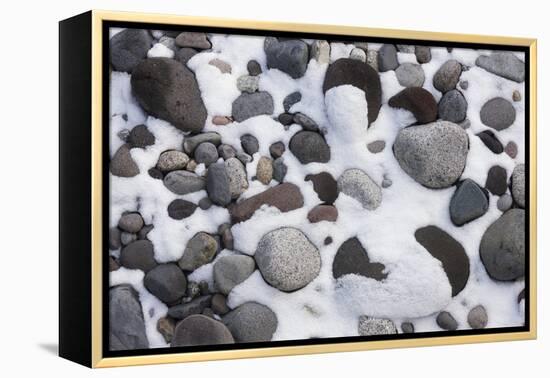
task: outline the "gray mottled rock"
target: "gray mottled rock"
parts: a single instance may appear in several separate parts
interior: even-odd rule
[[[146,274],[143,281],[145,286],[149,292],[165,303],[170,304],[180,300],[185,295],[187,286],[187,281],[185,276],[181,270],[176,264],[170,263],[158,265]]]
[[[438,113],[440,119],[456,123],[462,122],[466,117],[467,112],[468,104],[464,96],[459,90],[454,89],[445,93],[442,97],[438,105]]]
[[[508,210],[512,207],[513,203],[513,199],[511,195],[506,193],[499,197],[498,201],[497,202],[497,208],[502,212],[504,212]]]
[[[213,203],[224,207],[230,203],[232,198],[230,184],[230,179],[224,163],[215,163],[209,167],[206,180],[206,189],[209,197]]]
[[[201,177],[191,172],[183,170],[177,170],[169,173],[165,176],[163,181],[165,186],[171,191],[176,194],[181,195],[191,193],[202,190],[206,188],[205,180]]]
[[[236,342],[255,342],[270,341],[277,328],[278,324],[277,318],[274,312],[266,306],[255,302],[246,302],[224,316],[223,321],[234,336]]]
[[[376,209],[380,204],[382,200],[382,192],[379,186],[363,171],[359,169],[348,169],[338,178],[337,182],[338,192],[343,193],[357,200],[365,209],[372,210]]]
[[[386,278],[387,274],[383,272],[385,268],[383,264],[370,261],[367,251],[364,249],[360,241],[355,236],[353,238],[346,240],[339,248],[333,261],[332,270],[333,277],[337,279],[342,276],[353,274],[359,275],[380,281]]]
[[[184,319],[191,315],[198,314],[202,313],[204,309],[210,306],[212,297],[211,295],[198,296],[200,297],[195,298],[189,302],[176,305],[169,308],[167,315],[172,318],[179,320]]]
[[[355,47],[350,53],[349,58],[352,59],[358,60],[362,62],[366,62],[367,56],[365,50]]]
[[[321,260],[319,251],[300,230],[289,227],[284,227],[272,231],[264,235],[258,244],[255,255],[256,262],[264,278],[269,284],[282,291],[293,291],[301,288],[305,286],[315,279],[319,273],[321,265]]]
[[[433,84],[436,89],[443,93],[447,92],[453,89],[455,89],[460,77],[462,70],[462,66],[458,61],[454,60],[447,60],[436,72],[433,77]]]
[[[193,136],[185,137],[183,144],[184,151],[188,154],[192,154],[197,147],[199,145],[203,143],[211,143],[217,146],[221,144],[221,138],[220,134],[213,132],[204,132],[206,133],[201,133]]]
[[[394,153],[400,165],[405,172],[419,183],[427,187],[436,189],[450,186],[459,179],[464,169],[468,152],[469,139],[467,133],[459,126],[453,123],[445,121],[439,121],[425,125],[413,126],[405,128],[399,132],[394,145]]]
[[[168,205],[167,210],[170,217],[174,219],[179,220],[190,217],[195,211],[198,206],[189,201],[181,199],[175,199]]]
[[[121,234],[121,241],[122,245],[127,245],[137,240],[137,236],[135,233],[123,232]]]
[[[255,271],[255,264],[254,259],[249,256],[241,255],[226,255],[228,256],[223,256],[216,260],[213,270],[214,283],[217,290],[221,293],[227,295],[236,286],[248,278]]]
[[[488,322],[488,316],[486,310],[482,305],[478,305],[470,310],[468,314],[467,319],[468,323],[472,329],[482,329],[486,327]]]
[[[174,150],[170,150],[164,152],[160,154],[156,167],[163,172],[170,172],[176,170],[180,170],[184,169],[189,161],[189,156],[184,153],[180,151]]]
[[[525,164],[518,164],[514,169],[511,179],[511,187],[512,195],[514,200],[521,208],[525,208]]]
[[[109,291],[109,340],[110,350],[122,350],[145,349],[149,347],[149,345],[145,331],[145,327],[142,308],[138,298],[138,293],[128,285],[114,286]]]
[[[192,315],[181,321],[176,327],[171,344],[172,347],[185,346],[209,345],[228,344],[233,344],[235,341],[229,329],[221,322],[210,317],[200,314]]]
[[[300,131],[291,138],[289,145],[290,150],[302,164],[306,164],[314,162],[323,163],[327,163],[330,159],[330,148],[322,136],[316,132],[308,131]]]
[[[136,99],[146,112],[156,117],[167,121],[182,131],[192,131],[196,132],[202,130],[205,124],[207,113],[194,73],[181,63],[173,59],[163,58],[148,58],[139,63],[132,73],[131,80],[132,91]]]
[[[458,324],[454,317],[448,312],[446,311],[441,311],[436,318],[436,321],[439,327],[445,330],[455,331],[458,327]]]
[[[127,213],[122,215],[118,222],[118,226],[121,230],[132,233],[136,233],[143,227],[144,223],[143,219],[139,213]]]
[[[259,144],[258,139],[254,136],[250,134],[246,134],[242,136],[241,135],[240,142],[241,140],[241,145],[243,149],[247,154],[252,155],[259,151]]]
[[[425,79],[425,75],[423,69],[419,64],[409,63],[404,63],[400,65],[395,71],[397,79],[400,85],[404,87],[422,87],[424,83]]]
[[[384,72],[396,69],[399,65],[397,57],[397,51],[395,46],[391,44],[384,44],[378,51],[377,59],[378,71],[380,72]]]
[[[445,231],[435,226],[426,226],[416,230],[414,235],[416,240],[420,244],[435,258],[441,261],[442,266],[449,280],[452,290],[452,295],[455,296],[466,286],[470,272],[470,266],[469,259],[462,245]]]
[[[525,63],[522,61],[515,55],[511,52],[494,51],[490,56],[481,55],[476,60],[476,65],[494,74],[519,83],[525,81]]]
[[[212,261],[218,249],[218,242],[210,235],[204,232],[199,232],[192,237],[188,242],[184,251],[183,255],[179,261],[178,264],[181,269],[185,271],[193,271],[203,265]]]
[[[283,182],[285,177],[287,173],[288,168],[284,162],[284,158],[283,157],[279,157],[273,161],[273,179],[281,183]]]
[[[252,93],[258,90],[259,86],[259,76],[245,75],[238,77],[237,81],[236,86],[237,84],[237,89],[242,92]]]
[[[490,277],[499,281],[510,281],[521,278],[525,275],[525,211],[521,209],[510,209],[488,227],[482,238],[479,249],[481,259]]]
[[[128,136],[127,141],[132,148],[145,148],[155,143],[155,137],[148,129],[145,125],[138,125],[133,128],[130,132]]]
[[[431,62],[431,51],[430,47],[426,46],[415,46],[415,50],[414,52],[418,63],[422,64]]]
[[[237,199],[249,186],[246,171],[244,165],[237,158],[233,157],[225,160],[225,166],[229,181],[229,188],[232,199]]]
[[[311,45],[310,52],[310,59],[313,59],[317,61],[321,64],[328,64],[330,61],[330,45],[327,41],[323,40],[314,40]]]
[[[139,168],[133,159],[130,153],[130,150],[127,145],[122,145],[115,153],[112,158],[110,162],[110,171],[114,176],[125,177],[133,177],[139,174]]]
[[[364,316],[359,317],[358,330],[360,336],[386,335],[391,334],[397,334],[397,329],[395,325],[391,320],[387,319],[381,319]]]
[[[218,148],[218,155],[224,159],[225,160],[227,160],[231,158],[235,158],[236,154],[236,152],[235,148],[230,145],[226,144],[221,144]]]
[[[175,42],[177,46],[181,47],[185,47],[198,49],[202,50],[211,48],[211,44],[207,37],[206,33],[194,32],[183,32],[176,36]]]
[[[116,71],[121,71],[131,73],[138,64],[147,57],[147,53],[152,45],[152,39],[147,30],[129,28],[118,33],[110,39],[109,43],[110,63]]]
[[[450,202],[450,214],[452,222],[457,226],[461,226],[484,215],[487,211],[489,206],[488,196],[472,179],[467,179],[459,184]]]
[[[517,90],[514,90],[512,96],[512,98],[514,102],[518,102],[521,101],[522,97],[521,93]]]
[[[270,115],[273,113],[274,109],[273,99],[269,93],[264,91],[249,93],[244,92],[232,103],[232,113],[233,119],[237,122],[245,121],[246,119],[261,115]]]
[[[265,185],[269,184],[273,177],[273,164],[272,160],[268,157],[262,155],[258,161],[256,173],[256,176],[259,181]]]
[[[295,40],[293,39],[280,41],[273,37],[267,37],[264,44],[264,48],[266,55],[266,61],[268,68],[278,69],[288,74],[294,79],[301,77],[305,74],[307,67],[309,55],[308,47],[306,43],[300,40]]]
[[[215,145],[209,142],[205,142],[198,145],[194,152],[195,161],[199,164],[203,163],[207,167],[216,162],[219,157],[217,149]]]
[[[129,244],[122,249],[119,260],[121,265],[129,269],[139,269],[145,272],[147,272],[154,268],[157,264],[154,258],[154,251],[153,244],[148,240],[138,240]]]
[[[482,107],[480,113],[480,117],[483,124],[500,131],[510,127],[515,122],[516,116],[516,111],[511,102],[501,97],[496,97],[486,102]]]

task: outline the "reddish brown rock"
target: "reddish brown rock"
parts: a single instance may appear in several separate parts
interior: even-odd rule
[[[430,123],[436,120],[438,115],[438,106],[432,94],[428,91],[419,87],[410,87],[412,88],[407,88],[398,93],[389,100],[388,104],[394,108],[401,108],[411,112],[420,124]]]
[[[229,209],[231,218],[233,224],[248,220],[254,213],[258,209],[264,204],[278,208],[282,212],[286,212],[297,209],[303,206],[304,200],[299,188],[295,185],[290,183],[283,183],[258,194],[230,207]]]
[[[308,219],[311,223],[315,223],[323,221],[336,222],[338,215],[338,211],[336,207],[329,205],[318,205],[311,210],[307,215]]]

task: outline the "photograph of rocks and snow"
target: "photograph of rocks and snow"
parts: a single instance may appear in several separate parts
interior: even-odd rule
[[[523,53],[462,48],[382,44],[372,41],[352,42],[112,28],[110,32],[110,178],[109,291],[110,349],[118,350],[445,331],[524,326],[525,304],[525,58]]]

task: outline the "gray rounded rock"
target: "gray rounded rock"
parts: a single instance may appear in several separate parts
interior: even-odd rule
[[[363,171],[359,169],[348,169],[338,178],[337,182],[338,192],[343,193],[357,200],[365,209],[372,210],[376,209],[382,203],[382,192],[379,186]]]
[[[391,44],[383,44],[378,51],[377,65],[379,72],[384,72],[396,69],[399,64],[397,57],[397,50],[395,46]]]
[[[382,140],[377,140],[372,142],[367,145],[367,150],[368,148],[369,152],[374,153],[374,154],[379,153],[383,151],[386,145],[386,142]]]
[[[291,138],[289,145],[290,150],[302,164],[306,164],[314,162],[323,163],[327,163],[330,159],[330,148],[322,136],[316,132],[308,131],[300,131]]]
[[[127,141],[133,148],[144,148],[151,145],[155,144],[155,137],[148,129],[145,125],[138,125],[133,128],[130,132],[128,136]]]
[[[163,181],[165,186],[171,191],[176,194],[181,195],[196,192],[202,190],[206,188],[205,180],[201,177],[191,172],[183,170],[177,170],[169,173],[165,176]]]
[[[216,146],[220,145],[221,141],[221,135],[215,132],[204,132],[206,133],[201,133],[193,136],[185,137],[183,144],[183,148],[186,153],[192,154],[197,147],[199,145],[203,143],[211,143]]]
[[[205,315],[197,314],[190,316],[178,323],[175,329],[171,344],[171,347],[192,346],[204,345],[233,344],[235,341],[230,331],[223,323]]]
[[[274,179],[279,182],[283,182],[286,175],[288,169],[285,163],[284,164],[284,159],[283,157],[279,157],[273,161],[273,179]]]
[[[513,52],[494,51],[490,56],[481,55],[476,60],[476,65],[492,73],[497,75],[519,83],[525,81],[525,63],[518,58]]]
[[[511,187],[512,195],[514,200],[520,208],[525,208],[525,164],[518,164],[514,169],[511,179]]]
[[[157,162],[157,168],[163,172],[169,172],[184,169],[189,161],[189,157],[184,153],[180,151],[172,150],[161,153]]]
[[[152,38],[147,30],[129,28],[122,31],[113,36],[109,42],[109,46],[110,60],[111,64],[116,71],[121,71],[131,73],[138,64],[147,57],[147,53],[151,47],[152,43]]]
[[[110,350],[122,350],[145,349],[150,347],[146,335],[142,307],[138,297],[138,293],[129,285],[114,286],[109,291],[109,342]]]
[[[431,61],[431,51],[430,47],[426,46],[415,46],[415,55],[418,62],[418,63],[422,64],[427,63]]]
[[[274,110],[273,98],[268,92],[262,91],[251,93],[244,92],[236,99],[234,101],[232,105],[232,113],[233,119],[237,122],[242,122],[250,118],[261,115],[272,115]]]
[[[267,68],[274,68],[286,73],[294,79],[301,77],[305,74],[307,67],[309,56],[308,45],[303,41],[295,39],[289,39],[280,41],[273,37],[267,37],[264,44],[264,48],[266,55]]]
[[[386,335],[393,334],[397,334],[397,329],[395,325],[391,320],[387,319],[381,319],[364,316],[359,317],[358,332],[360,336]]]
[[[139,168],[133,159],[131,155],[129,147],[126,145],[122,145],[115,153],[112,158],[110,162],[110,171],[114,176],[125,177],[127,178],[136,176],[140,173]]]
[[[438,113],[440,119],[456,123],[460,123],[466,118],[467,112],[468,104],[464,96],[459,90],[454,89],[449,91],[444,94],[439,102],[438,107]]]
[[[433,84],[436,89],[443,93],[447,92],[453,89],[455,89],[460,77],[462,70],[462,66],[458,61],[454,60],[447,60],[436,72],[433,77]]]
[[[482,305],[478,305],[470,310],[468,314],[467,319],[468,323],[472,329],[482,329],[486,327],[488,322],[488,318],[486,310]]]
[[[122,249],[119,260],[121,265],[129,269],[139,269],[147,273],[149,271],[154,268],[157,264],[154,257],[154,250],[152,242],[148,240],[138,240],[129,244]]]
[[[216,162],[219,157],[217,149],[215,145],[206,141],[205,143],[202,143],[195,149],[194,154],[195,161],[199,164],[204,163],[207,167]]]
[[[259,151],[259,144],[258,139],[254,136],[250,134],[246,134],[242,136],[241,135],[240,142],[241,140],[241,145],[243,149],[247,154],[252,155]]]
[[[401,86],[406,87],[422,87],[424,83],[425,79],[425,75],[423,69],[419,64],[409,63],[403,63],[395,70],[396,76],[398,81]]]
[[[414,324],[410,322],[403,322],[401,325],[402,332],[407,334],[408,333],[414,333],[415,329],[414,328]]]
[[[458,328],[458,324],[454,317],[448,312],[446,311],[441,311],[436,318],[436,321],[439,327],[445,330],[450,330],[452,331],[457,329]]]
[[[174,199],[168,206],[167,210],[169,216],[173,219],[179,220],[190,217],[195,211],[198,206],[189,201],[181,199]]]
[[[232,198],[230,184],[230,179],[224,163],[216,163],[209,166],[206,181],[206,189],[209,197],[213,203],[224,207],[230,203]]]
[[[481,109],[480,114],[481,121],[486,125],[497,130],[503,130],[511,126],[515,122],[516,116],[516,111],[511,102],[501,97],[496,97],[486,102]]]
[[[139,213],[127,213],[122,215],[118,223],[118,227],[122,230],[131,233],[136,233],[143,227],[144,223],[143,219]]]
[[[512,207],[513,203],[513,199],[511,195],[506,193],[499,197],[498,201],[497,202],[497,208],[502,212],[504,212],[508,210]]]
[[[182,32],[175,37],[175,42],[177,46],[182,47],[193,48],[202,50],[211,48],[211,43],[208,39],[206,33],[194,32]]]
[[[399,132],[394,144],[394,153],[402,169],[415,180],[426,187],[435,189],[448,187],[455,183],[461,176],[465,166],[468,152],[469,140],[466,131],[456,124],[446,121],[438,121],[429,124],[407,127]]]
[[[178,262],[180,268],[185,271],[193,271],[201,266],[210,262],[214,257],[218,249],[218,241],[210,235],[204,232],[199,232],[192,237],[188,242],[181,258]]]
[[[270,341],[277,328],[278,324],[277,318],[274,312],[266,306],[255,302],[248,302],[241,305],[223,317],[223,322],[229,329],[234,337],[236,342],[261,342]]]
[[[265,280],[272,286],[283,291],[292,291],[297,290],[305,286],[315,279],[319,273],[321,265],[321,260],[319,251],[299,229],[288,227],[284,227],[272,231],[264,235],[258,244],[255,254],[255,260]]]
[[[451,199],[449,209],[452,222],[457,226],[461,226],[482,216],[487,212],[489,205],[488,197],[481,187],[479,187],[472,179],[467,179],[459,184]]]
[[[175,264],[170,263],[158,265],[147,273],[144,278],[144,285],[149,292],[165,303],[170,304],[180,300],[185,295],[187,286],[187,281],[185,276],[181,269]]]
[[[524,277],[525,273],[525,211],[521,209],[510,209],[488,227],[483,236],[479,248],[481,260],[491,278],[500,281],[512,281]]]
[[[214,283],[217,290],[221,293],[227,295],[233,288],[247,279],[255,270],[255,264],[254,259],[249,256],[241,255],[226,255],[228,256],[223,256],[216,260],[213,270]]]

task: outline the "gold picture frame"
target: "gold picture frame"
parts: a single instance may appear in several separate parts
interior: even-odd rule
[[[90,99],[91,133],[90,201],[91,220],[89,234],[91,244],[90,249],[89,274],[91,279],[90,288],[90,358],[83,363],[94,368],[229,359],[336,352],[343,352],[381,349],[535,339],[537,335],[537,300],[536,296],[537,270],[536,260],[537,226],[537,137],[536,129],[537,119],[537,39],[385,29],[362,27],[272,22],[154,14],[118,12],[94,10],[86,14],[90,21],[91,73],[90,81],[91,91]],[[529,261],[528,270],[530,283],[528,289],[528,302],[529,330],[524,332],[490,333],[450,336],[432,336],[424,338],[406,338],[395,340],[384,340],[288,346],[278,346],[261,348],[222,350],[113,357],[105,357],[103,351],[103,284],[103,237],[103,199],[104,191],[103,172],[104,166],[103,103],[104,67],[103,52],[105,37],[103,24],[110,21],[147,24],[182,25],[276,32],[317,33],[321,34],[363,37],[392,38],[403,40],[417,40],[439,42],[486,44],[508,46],[520,46],[529,50],[529,76],[526,80],[529,86],[529,170]],[[70,359],[79,360],[68,352],[60,345],[61,355]],[[60,312],[67,308],[60,304]]]

